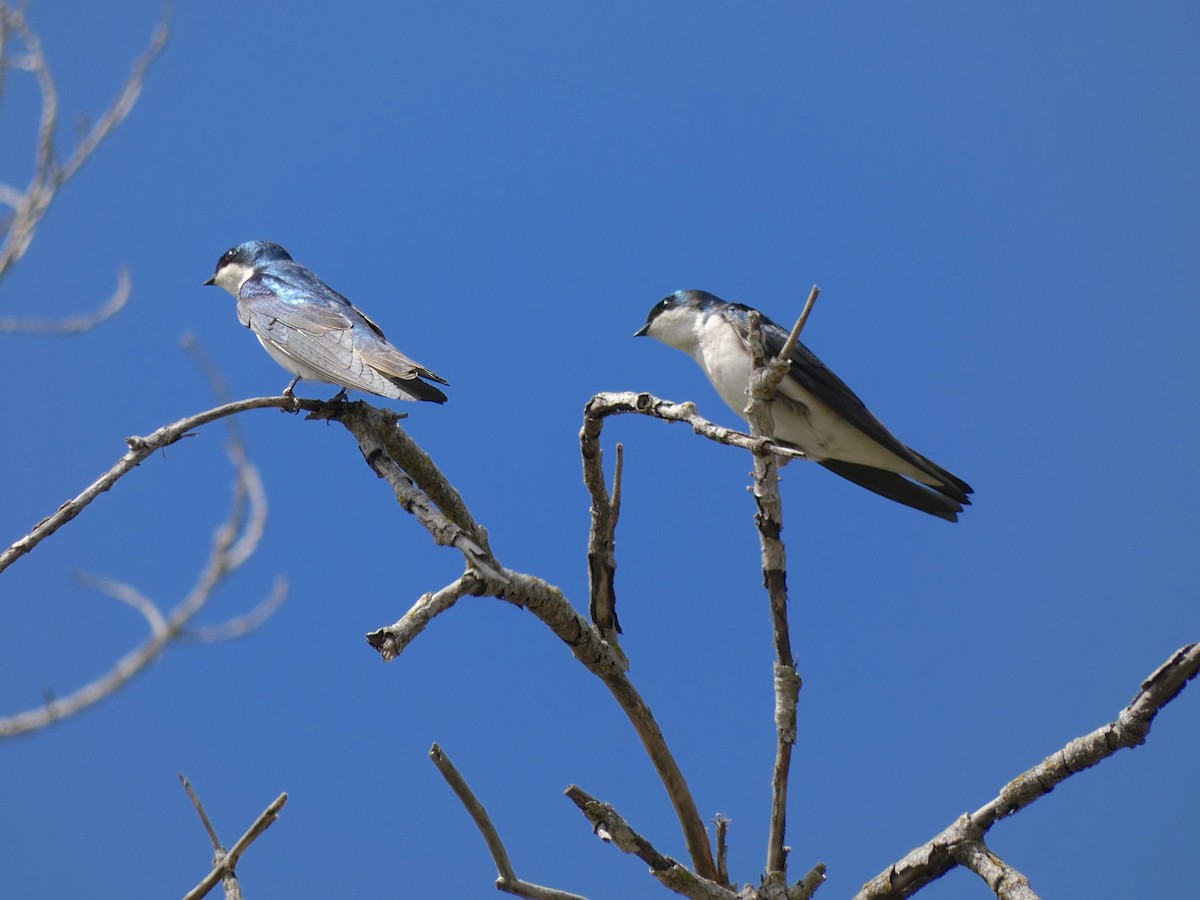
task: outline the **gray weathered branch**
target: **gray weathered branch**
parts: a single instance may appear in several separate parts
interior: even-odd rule
[[[211,422],[248,410],[266,408],[320,410],[326,406],[322,402],[278,396],[248,399],[226,404],[163,426],[145,437],[132,436],[125,439],[129,449],[111,468],[74,498],[65,502],[53,513],[36,524],[31,531],[0,553],[0,573],[16,560],[30,552],[40,543],[78,515],[99,496],[109,490],[122,478],[155,452],[191,435],[193,430]]]
[[[577,786],[571,784],[565,792],[590,821],[594,831],[603,841],[612,843],[624,853],[635,855],[649,866],[652,875],[671,890],[693,900],[735,900],[738,896],[732,889],[709,879],[700,877],[674,860],[659,853],[652,844],[633,829],[611,805],[601,802]]]
[[[143,87],[148,69],[164,48],[169,34],[169,25],[165,18],[156,29],[147,48],[135,62],[128,78],[109,107],[81,139],[64,163],[59,161],[55,146],[55,136],[59,119],[59,104],[55,82],[38,37],[29,24],[22,9],[0,2],[0,31],[14,35],[24,44],[25,54],[19,60],[7,62],[10,68],[26,70],[34,75],[41,95],[42,107],[35,144],[35,167],[31,181],[23,191],[7,185],[0,185],[0,202],[13,209],[0,248],[0,278],[26,253],[40,223],[61,187],[73,177],[104,140],[130,113]]]
[[[226,900],[240,900],[242,894],[236,878],[236,866],[248,847],[278,819],[279,813],[289,797],[284,792],[270,804],[228,852],[225,851],[196,793],[186,778],[180,774],[180,779],[199,814],[214,847],[214,857],[213,868],[196,886],[184,896],[183,900],[199,900],[204,897],[221,881],[225,885]]]
[[[91,575],[80,576],[80,583],[125,603],[138,611],[148,623],[152,634],[141,645],[120,659],[108,672],[62,698],[56,698],[36,708],[0,719],[0,738],[13,736],[42,728],[93,705],[110,696],[150,665],[172,641],[179,639],[188,624],[208,602],[222,581],[245,562],[257,547],[263,534],[267,513],[266,497],[257,470],[245,455],[240,443],[234,440],[229,449],[236,472],[233,503],[229,517],[217,531],[210,557],[192,589],[178,606],[164,615],[151,600],[128,584]],[[273,595],[286,594],[286,585],[277,584]],[[253,629],[244,623],[238,630],[241,634]],[[254,627],[266,618],[260,613]],[[282,599],[280,595],[272,608],[277,608]]]
[[[369,466],[377,472],[397,470],[389,482],[403,508],[412,513],[438,543],[445,543],[447,519],[475,542],[477,553],[463,553],[473,571],[434,594],[425,594],[399,622],[371,633],[367,640],[387,659],[393,659],[431,619],[467,593],[497,597],[532,612],[569,646],[576,658],[604,682],[634,727],[673,804],[696,870],[705,878],[715,877],[715,865],[705,828],[685,780],[648,705],[626,675],[624,657],[598,635],[557,588],[533,576],[504,568],[486,547],[486,533],[433,462],[399,426],[394,415],[362,403],[328,404],[319,416],[339,421],[355,436]],[[413,487],[431,501],[437,510],[408,496]]]
[[[498,890],[531,900],[586,900],[579,895],[527,882],[517,877],[502,841],[485,808],[475,795],[464,778],[436,742],[429,751],[430,758],[470,815],[487,844],[497,868],[497,878],[495,884]]]
[[[623,466],[623,446],[617,443],[613,488],[611,497],[606,484],[603,467],[603,456],[597,434],[591,434],[585,423],[580,433],[581,453],[584,469],[584,480],[591,496],[591,523],[587,550],[590,594],[589,611],[590,618],[606,641],[615,646],[620,628],[616,610],[615,577],[616,568],[615,547],[615,533],[619,515],[621,482]]]
[[[754,452],[754,496],[757,507],[755,521],[760,538],[763,578],[768,594],[776,656],[774,666],[777,742],[772,778],[772,797],[766,871],[785,881],[787,868],[786,819],[791,752],[796,739],[796,708],[802,681],[795,667],[788,621],[786,576],[787,572],[786,550],[780,535],[783,529],[782,506],[778,483],[778,462],[770,448],[761,447]],[[814,285],[803,310],[778,357],[772,360],[766,358],[759,313],[751,310],[749,320],[749,343],[753,365],[745,414],[754,439],[774,435],[774,424],[771,402],[790,367],[789,355],[796,344],[820,290]]]
[[[1179,694],[1200,669],[1200,643],[1192,643],[1178,650],[1143,682],[1139,691],[1115,721],[1071,742],[1004,786],[996,798],[973,813],[966,813],[947,829],[890,866],[866,884],[854,900],[881,900],[908,897],[958,864],[957,849],[963,842],[979,841],[996,822],[1017,812],[1051,791],[1056,786],[1074,774],[1097,764],[1121,749],[1135,747],[1143,743],[1158,712]]]

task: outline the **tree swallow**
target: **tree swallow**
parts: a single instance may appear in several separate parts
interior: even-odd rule
[[[800,451],[834,473],[887,498],[953,522],[969,501],[970,485],[896,439],[866,407],[857,395],[800,342],[789,356],[790,370],[780,385],[772,406],[776,441]],[[693,357],[723,400],[743,418],[752,365],[748,342],[748,306],[730,303],[704,291],[684,290],[667,296],[651,309],[645,324],[634,336],[648,335]],[[761,328],[766,352],[771,359],[781,352],[789,332],[763,314]]]
[[[283,393],[289,396],[301,378],[339,386],[342,390],[353,389],[395,399],[444,403],[448,397],[421,378],[448,385],[443,378],[405,356],[387,341],[381,329],[346,298],[329,287],[311,269],[297,263],[280,244],[252,240],[229,249],[219,259],[213,276],[203,284],[221,286],[236,298],[239,321],[252,330],[271,357],[295,376]]]

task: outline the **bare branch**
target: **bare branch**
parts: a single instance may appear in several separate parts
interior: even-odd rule
[[[754,453],[754,496],[757,507],[755,521],[760,538],[763,580],[768,593],[776,655],[774,670],[776,705],[777,746],[772,778],[772,797],[766,870],[770,877],[774,872],[784,882],[787,868],[786,825],[787,799],[792,747],[796,739],[796,708],[801,682],[795,668],[788,623],[786,575],[787,571],[786,552],[781,536],[783,526],[776,457],[768,449]],[[753,438],[775,434],[771,401],[788,367],[787,356],[770,361],[766,360],[759,313],[752,310],[749,315],[749,342],[753,365],[748,391],[749,401],[745,412]],[[797,336],[806,318],[803,313],[791,336]]]
[[[704,826],[687,784],[648,705],[626,675],[621,657],[589,627],[587,621],[577,613],[559,589],[538,578],[503,568],[506,581],[491,581],[484,573],[470,573],[435,594],[423,596],[401,621],[368,634],[368,641],[387,659],[393,659],[432,618],[466,593],[493,596],[530,611],[546,625],[567,645],[578,660],[605,683],[632,724],[655,768],[674,807],[695,866],[704,876],[715,875],[715,867]]]
[[[722,884],[726,885],[730,884],[727,861],[727,839],[730,820],[718,812],[713,821],[715,830],[717,881]]]
[[[269,805],[227,854],[215,861],[213,868],[198,885],[185,895],[184,900],[199,900],[208,894],[217,883],[226,879],[233,874],[240,858],[252,843],[277,820],[279,812],[289,799],[287,793],[281,793],[279,797]]]
[[[568,645],[576,658],[603,681],[626,714],[646,749],[674,806],[696,869],[705,879],[715,877],[715,867],[705,828],[686,782],[649,707],[625,674],[625,658],[599,637],[557,587],[535,577],[504,568],[481,542],[476,549],[486,553],[486,569],[468,554],[468,562],[475,570],[469,582],[461,579],[434,595],[425,595],[401,621],[368,635],[368,641],[390,660],[433,618],[466,593],[494,596],[530,611]],[[403,508],[413,514],[439,544],[456,543],[468,533],[487,537],[435,464],[399,426],[394,413],[381,411],[364,403],[329,404],[320,415],[340,422],[355,435],[369,467],[387,478]],[[432,500],[453,522],[437,514],[425,499]],[[449,530],[457,524],[459,532]]]
[[[258,481],[257,470],[242,456],[237,468],[232,509],[229,518],[217,531],[209,560],[192,589],[182,602],[165,617],[154,607],[150,601],[130,586],[106,579],[94,579],[90,585],[139,609],[151,624],[152,634],[143,644],[119,660],[109,672],[63,698],[53,700],[38,708],[0,719],[0,739],[45,727],[94,704],[113,694],[154,661],[169,642],[177,638],[191,619],[203,608],[223,580],[243,564],[256,547],[266,518],[265,497],[247,486]]]
[[[0,738],[38,729],[92,705],[114,693],[155,660],[169,642],[178,639],[191,619],[205,606],[221,582],[244,564],[260,543],[267,516],[267,502],[258,471],[248,459],[238,431],[232,428],[228,453],[236,472],[231,513],[215,533],[211,557],[188,596],[166,617],[153,602],[130,585],[94,576],[84,576],[82,582],[138,609],[150,624],[151,638],[117,662],[109,672],[65,697],[0,720]],[[245,407],[245,402],[226,406],[158,430],[150,439],[128,438],[131,449],[112,471],[77,498],[74,511],[50,528],[45,520],[38,528],[44,528],[37,540],[26,544],[23,553],[75,515],[97,495],[138,462],[130,457],[167,445],[190,431],[186,423],[217,418],[212,413]],[[275,590],[265,603],[243,618],[218,627],[220,636],[231,637],[252,631],[280,605],[286,592],[286,583],[277,581]],[[274,403],[291,402],[289,398],[268,398]]]
[[[0,29],[15,34],[25,46],[26,56],[20,67],[34,74],[43,100],[36,143],[35,170],[29,185],[18,197],[6,196],[14,211],[0,247],[0,276],[21,259],[31,242],[41,220],[48,210],[60,187],[74,176],[109,133],[127,117],[139,95],[149,66],[164,48],[170,30],[165,18],[157,28],[146,51],[137,59],[123,87],[111,105],[82,139],[64,164],[59,164],[55,154],[54,138],[59,116],[57,90],[39,39],[30,27],[22,10],[0,3]]]
[[[423,594],[404,616],[396,624],[367,634],[367,642],[379,652],[385,661],[389,662],[396,658],[427,625],[436,616],[453,606],[461,597],[482,591],[485,586],[469,571],[455,581],[436,592]]]
[[[498,876],[495,883],[498,890],[532,900],[586,900],[579,895],[523,881],[516,876],[503,843],[486,810],[474,794],[465,780],[436,742],[429,751],[430,758],[470,815],[484,838],[498,870]]]
[[[827,868],[825,863],[821,862],[816,864],[804,878],[788,891],[788,900],[809,900],[825,880]]]
[[[974,872],[984,880],[1000,900],[1039,900],[1038,895],[1032,890],[1026,877],[1003,861],[990,850],[982,840],[966,840],[953,847],[951,851],[954,858],[958,863]]]
[[[255,631],[274,615],[287,599],[289,588],[289,582],[284,576],[278,576],[267,596],[246,614],[216,625],[199,627],[188,630],[181,637],[191,642],[204,643],[216,643],[243,637]]]
[[[369,466],[391,486],[398,502],[428,530],[438,545],[455,547],[463,554],[468,565],[493,579],[503,581],[505,577],[490,551],[486,531],[474,520],[462,499],[431,459],[399,426],[400,415],[393,411],[380,409],[364,402],[328,404],[317,417],[337,420],[354,435]]]
[[[623,459],[623,447],[618,443],[613,495],[610,499],[603,469],[603,453],[599,440],[599,430],[589,430],[586,419],[580,434],[580,441],[585,483],[592,497],[590,530],[587,555],[588,559],[590,592],[589,615],[603,638],[611,644],[617,647],[617,635],[621,630],[616,611],[615,580],[616,562],[614,548],[616,527],[619,514],[619,496]]]
[[[927,883],[940,877],[957,864],[954,854],[955,847],[965,841],[979,841],[996,822],[1021,810],[1074,774],[1095,765],[1123,748],[1132,748],[1143,743],[1158,712],[1179,694],[1200,670],[1200,643],[1192,643],[1178,650],[1143,683],[1139,692],[1113,722],[1071,742],[1007,784],[993,800],[973,813],[964,814],[951,826],[925,844],[915,849],[868,882],[856,896],[855,900],[890,900],[910,896]]]
[[[701,878],[672,859],[659,853],[651,843],[634,830],[610,804],[601,802],[577,786],[571,784],[564,793],[584,814],[592,824],[594,832],[606,843],[612,843],[624,853],[635,855],[650,867],[651,874],[668,888],[693,900],[734,900],[738,896],[730,888],[709,879]]]
[[[698,415],[693,403],[676,403],[661,399],[649,393],[621,392],[608,392],[595,394],[585,407],[582,440],[598,441],[605,417],[633,413],[649,416],[669,422],[689,424],[695,433],[715,442],[757,452],[768,450],[779,457],[805,459],[803,452],[775,444],[771,439],[753,437],[744,433],[717,425]]]
[[[156,605],[149,598],[128,584],[88,573],[77,573],[75,577],[76,583],[83,587],[102,593],[137,610],[146,620],[154,636],[162,638],[169,630],[168,623]]]
[[[113,467],[74,498],[63,503],[56,512],[40,521],[31,531],[0,554],[0,572],[29,552],[40,543],[74,518],[101,494],[111,489],[114,484],[152,454],[190,435],[193,430],[211,422],[246,410],[266,408],[320,410],[327,404],[317,401],[280,396],[247,399],[223,405],[164,426],[144,437],[133,436],[126,439],[129,449]],[[253,488],[247,482],[247,489]]]
[[[200,799],[190,782],[181,772],[178,777],[202,821],[215,851],[223,855],[225,851]]]
[[[106,301],[89,313],[58,319],[49,319],[34,317],[0,317],[0,333],[48,334],[53,335],[76,334],[91,330],[116,314],[126,305],[131,293],[131,277],[127,267],[123,266],[118,271],[118,284],[115,293]]]
[[[785,361],[789,360],[792,353],[806,324],[820,291],[819,287],[814,284],[799,317],[780,352],[777,358]]]

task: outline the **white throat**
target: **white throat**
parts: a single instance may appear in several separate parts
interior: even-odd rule
[[[240,289],[247,279],[253,276],[255,270],[251,267],[240,263],[228,263],[220,268],[214,277],[214,284],[224,289],[236,298],[239,296]]]

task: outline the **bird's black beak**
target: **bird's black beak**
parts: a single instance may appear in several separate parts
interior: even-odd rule
[[[633,336],[637,337],[640,336],[646,336],[648,332],[649,322],[645,324],[635,332]]]
[[[211,286],[215,285],[215,274],[203,283],[204,286]]]

